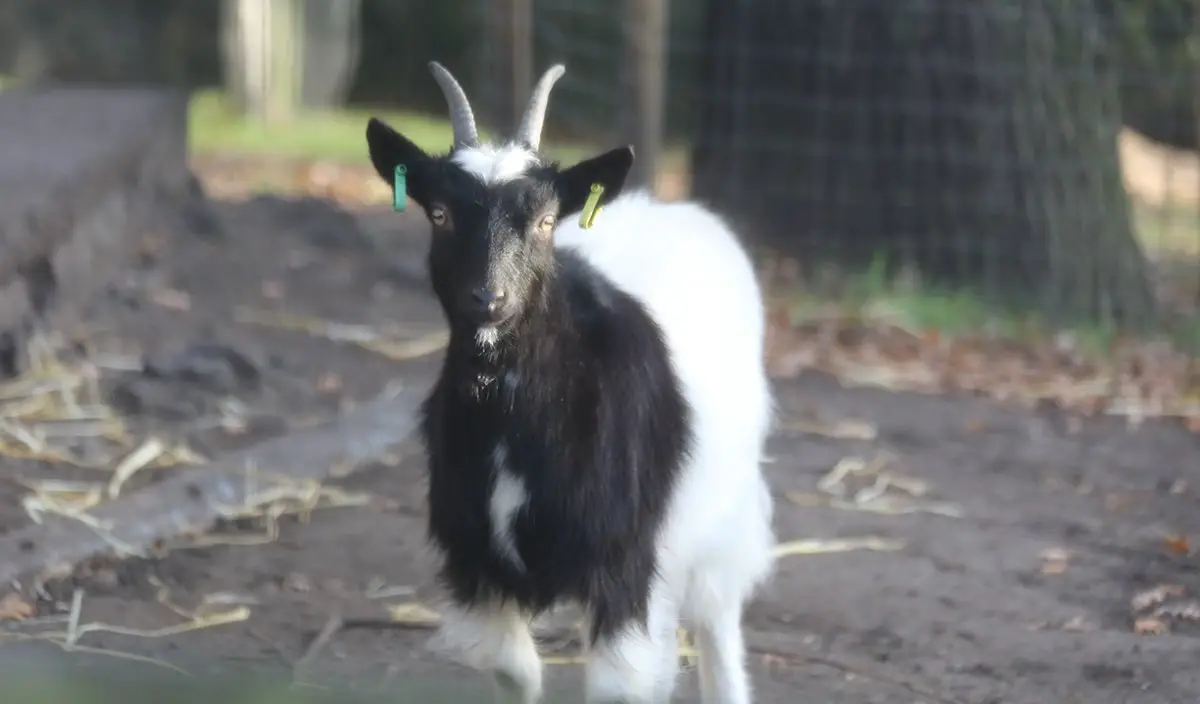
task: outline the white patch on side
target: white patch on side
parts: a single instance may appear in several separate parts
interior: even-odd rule
[[[477,329],[475,338],[478,346],[484,349],[489,349],[495,346],[499,338],[499,333],[496,327],[492,326],[484,326]]]
[[[464,170],[480,179],[484,184],[491,185],[499,184],[518,178],[532,166],[538,164],[540,160],[536,154],[518,145],[505,144],[500,146],[486,145],[462,149],[454,154],[452,161]]]
[[[508,466],[507,448],[501,444],[496,447],[493,456],[495,478],[489,505],[489,515],[492,526],[493,541],[496,549],[519,569],[523,571],[525,567],[517,549],[513,532],[513,522],[515,515],[524,505],[528,499],[523,480],[512,473]]]

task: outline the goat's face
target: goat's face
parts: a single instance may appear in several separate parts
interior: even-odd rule
[[[459,147],[446,156],[431,156],[379,120],[371,119],[366,131],[371,158],[380,176],[391,183],[397,164],[406,166],[406,194],[422,206],[433,230],[429,261],[431,283],[452,327],[486,334],[478,338],[485,339],[503,331],[507,323],[530,309],[555,266],[553,236],[559,219],[581,211],[594,183],[605,187],[601,206],[620,193],[632,162],[632,148],[620,147],[566,169],[544,164],[535,152],[520,145]]]

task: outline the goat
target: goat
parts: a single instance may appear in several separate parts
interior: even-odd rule
[[[633,159],[633,147],[619,147],[565,168],[542,158],[539,144],[549,93],[566,68],[557,64],[540,77],[515,137],[501,144],[481,143],[465,92],[449,72],[433,61],[429,66],[449,105],[454,144],[446,155],[431,155],[375,117],[365,131],[372,165],[386,182],[404,165],[403,193],[424,208],[432,233],[427,263],[431,285],[451,330],[439,376],[422,406],[420,429],[428,460],[429,538],[443,561],[439,575],[451,602],[438,637],[470,666],[494,673],[501,695],[526,704],[540,700],[544,676],[529,624],[535,616],[559,604],[578,604],[588,617],[585,699],[590,702],[663,703],[673,694],[678,666],[676,628],[681,621],[694,627],[700,656],[700,689],[704,703],[750,703],[741,620],[744,604],[771,573],[773,562],[772,500],[759,465],[774,409],[763,361],[764,311],[758,283],[746,251],[722,219],[695,203],[662,203],[644,191],[622,193]],[[583,210],[593,184],[603,185],[602,212],[590,230],[567,219]]]

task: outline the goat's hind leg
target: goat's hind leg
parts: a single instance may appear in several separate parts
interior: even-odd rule
[[[433,647],[447,652],[472,668],[491,673],[495,679],[496,701],[508,704],[535,704],[541,699],[543,684],[543,666],[532,635],[529,618],[514,605],[499,603],[487,603],[464,608],[449,608],[444,616],[442,625],[434,639]]]
[[[739,603],[735,608],[731,607],[711,615],[698,623],[696,638],[699,654],[699,678],[701,701],[705,704],[751,704],[750,685],[747,670],[744,636],[741,623],[742,609]]]

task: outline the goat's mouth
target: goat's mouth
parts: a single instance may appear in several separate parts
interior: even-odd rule
[[[517,308],[509,305],[501,305],[490,309],[472,308],[465,314],[470,325],[480,329],[489,328],[494,329],[501,328],[507,323],[514,318]]]

